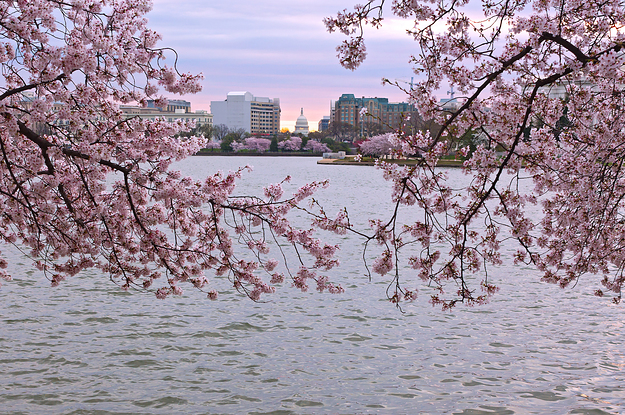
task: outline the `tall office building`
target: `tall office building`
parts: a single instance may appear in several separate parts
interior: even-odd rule
[[[356,98],[354,94],[342,94],[340,98],[334,102],[332,122],[343,123],[347,123],[357,127],[366,128],[367,124],[376,124],[382,126],[383,130],[397,129],[404,118],[416,111],[413,105],[404,102],[394,103],[390,103],[387,98]],[[366,115],[361,115],[361,109],[366,108]]]
[[[323,116],[321,120],[318,123],[318,131],[325,131],[329,129],[329,126],[331,118],[330,116]]]
[[[265,134],[270,135],[277,134],[280,130],[280,102],[278,98],[255,97],[249,92],[229,92],[225,101],[211,101],[211,110],[214,125],[224,124],[231,129],[237,129],[241,128],[252,134]]]

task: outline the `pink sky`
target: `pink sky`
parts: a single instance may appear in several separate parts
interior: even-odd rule
[[[197,95],[183,97],[192,102],[192,109],[210,110],[210,100],[224,100],[229,91],[248,91],[259,97],[280,98],[282,126],[292,129],[302,107],[313,131],[321,117],[330,114],[330,101],[338,99],[342,93],[352,93],[357,96],[386,97],[393,101],[405,101],[405,94],[393,86],[381,86],[382,77],[409,81],[413,74],[409,61],[411,52],[416,51],[416,45],[404,31],[411,26],[407,22],[388,20],[381,30],[370,30],[367,40],[368,57],[362,67],[353,72],[340,67],[334,48],[346,37],[338,33],[328,34],[321,19],[346,8],[352,8],[354,3],[348,0],[322,0],[303,2],[276,0],[231,0],[223,2],[209,2],[202,0],[154,0],[154,9],[148,16],[151,28],[163,34],[162,46],[173,47],[179,53],[178,66],[182,72],[204,73],[203,91]]]

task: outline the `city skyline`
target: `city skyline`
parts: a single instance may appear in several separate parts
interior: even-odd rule
[[[381,79],[409,81],[413,74],[409,61],[411,51],[416,51],[416,45],[404,31],[410,27],[410,22],[388,19],[381,30],[369,30],[366,38],[368,57],[362,66],[353,72],[345,69],[339,65],[335,49],[346,37],[338,33],[327,33],[322,20],[345,8],[351,9],[355,3],[347,0],[288,3],[282,0],[259,2],[240,0],[211,4],[198,0],[154,0],[154,8],[148,15],[149,27],[162,34],[163,40],[158,45],[175,49],[178,54],[178,67],[181,72],[204,73],[203,91],[195,95],[181,97],[191,102],[193,110],[203,109],[210,112],[210,101],[223,100],[230,91],[248,91],[257,96],[280,98],[281,108],[281,126],[292,130],[302,107],[312,130],[316,130],[318,121],[324,116],[330,115],[330,103],[346,93],[370,97],[385,97],[394,102],[405,101],[407,96],[396,87],[382,84]],[[170,54],[169,65],[175,57]]]

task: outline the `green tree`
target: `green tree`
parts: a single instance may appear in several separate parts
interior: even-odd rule
[[[271,152],[278,152],[278,143],[277,136],[274,135],[272,138],[269,150]]]
[[[212,136],[215,140],[220,141],[229,133],[229,128],[224,124],[216,124],[218,125],[213,125],[212,132]]]
[[[340,141],[353,141],[359,135],[359,130],[352,125],[348,123],[340,122],[331,122],[329,130],[331,135]]]
[[[349,153],[351,149],[348,143],[336,140],[330,137],[325,137],[325,138],[321,140],[321,142],[327,145],[333,152],[344,151],[347,153]]]
[[[236,141],[237,135],[233,133],[228,133],[222,140],[220,146],[222,151],[227,152],[229,152],[233,151],[232,144],[232,143]]]

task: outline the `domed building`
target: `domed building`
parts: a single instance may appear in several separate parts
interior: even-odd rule
[[[303,107],[301,110],[301,114],[297,119],[295,126],[294,134],[302,133],[304,136],[308,136],[309,131],[309,127],[307,118],[304,116],[303,111]]]

